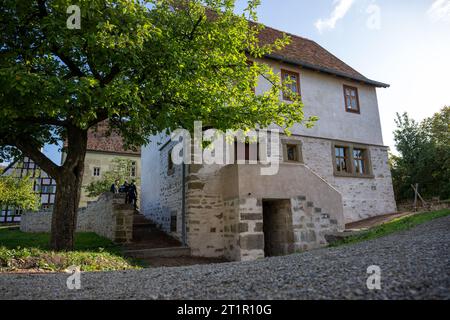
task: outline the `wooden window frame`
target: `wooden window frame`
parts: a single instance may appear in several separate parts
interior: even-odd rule
[[[348,147],[339,145],[335,145],[334,148],[334,154],[335,172],[338,174],[342,174],[346,175],[347,174],[351,174],[352,170],[352,168],[350,164],[351,160],[349,157],[350,150]],[[341,170],[338,170],[338,163],[337,159],[343,159],[345,163],[345,171]],[[338,149],[343,149],[344,151],[344,155],[342,156],[337,156],[336,154],[336,150]]]
[[[333,168],[334,176],[338,177],[359,178],[373,179],[375,177],[373,173],[373,168],[372,164],[371,157],[370,147],[366,145],[348,143],[336,141],[332,143],[331,153],[332,157]],[[348,172],[341,172],[337,170],[336,151],[337,146],[338,147],[346,148],[347,152],[347,164]],[[366,169],[364,174],[360,174],[355,172],[354,157],[354,149],[364,150],[364,164]]]
[[[355,87],[347,85],[343,85],[344,100],[346,112],[357,114],[359,114],[361,113],[359,96],[359,92],[357,87]],[[354,90],[356,95],[357,110],[353,109],[351,105],[349,106],[347,103],[347,95],[346,91],[348,90]]]
[[[297,77],[296,88],[297,86],[297,92],[299,96],[301,95],[300,78],[300,73],[298,72],[288,70],[284,69],[281,69],[281,79],[283,86],[284,84],[284,80],[286,75],[293,75]],[[291,99],[285,95],[285,94],[284,90],[282,93],[283,97],[283,100],[290,101],[292,101],[292,99]]]
[[[130,172],[130,176],[132,177],[136,177],[137,175],[137,162],[135,161],[131,161]]]
[[[355,148],[352,149],[352,155],[353,161],[352,165],[356,175],[366,175],[368,171],[367,162],[367,149],[364,149],[355,147]],[[357,161],[361,161],[363,166],[362,170],[363,172],[362,173],[356,172],[356,163]],[[358,150],[362,152],[362,158],[356,158],[355,155],[355,150]]]
[[[239,141],[235,137],[234,144],[234,163],[237,164],[244,164],[251,165],[258,164],[260,161],[260,144],[259,142],[251,143],[247,141],[243,142]],[[239,144],[243,144],[244,146],[244,159],[239,159],[238,156],[238,148]],[[256,143],[256,154],[257,158],[255,159],[250,159],[251,154],[250,153],[250,147],[255,145]]]
[[[303,157],[302,146],[302,142],[298,140],[293,140],[284,139],[282,140],[283,156],[283,161],[286,163],[299,164],[303,164],[304,162]],[[288,154],[287,149],[288,151],[288,146],[296,146],[297,150],[297,159],[299,159],[294,161],[288,159]]]

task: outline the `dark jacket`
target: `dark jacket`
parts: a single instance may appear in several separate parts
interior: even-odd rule
[[[115,194],[119,193],[119,186],[115,185],[117,184],[112,184],[110,189],[110,193],[111,192]]]
[[[128,194],[128,193],[130,186],[131,185],[122,185],[119,190],[120,193],[124,193]]]
[[[136,199],[137,197],[137,190],[136,185],[132,184],[131,184],[128,189],[128,197],[131,199]]]

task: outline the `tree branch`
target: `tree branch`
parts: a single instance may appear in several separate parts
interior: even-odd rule
[[[56,56],[69,68],[70,72],[64,79],[69,79],[74,76],[83,77],[85,75],[77,65],[67,56],[61,51],[60,47],[55,44],[51,43],[50,46],[50,51]],[[42,19],[48,16],[47,8],[46,10],[45,0],[38,0],[39,16]],[[43,27],[43,35],[46,40],[49,40],[46,36]]]
[[[200,16],[196,23],[195,23],[193,28],[188,37],[189,40],[192,41],[194,37],[196,31],[203,19],[203,16]]]
[[[101,82],[101,84],[103,87],[107,85],[114,80],[114,79],[120,72],[120,68],[117,66],[119,65],[114,65],[111,69],[110,73],[105,77],[103,79]]]
[[[55,164],[39,150],[39,145],[34,141],[30,141],[32,137],[26,136],[28,137],[23,137],[14,141],[9,141],[8,145],[14,146],[23,152],[27,156],[33,160],[37,165],[53,178],[57,178],[60,173],[60,167]]]
[[[67,120],[60,120],[55,118],[45,117],[22,117],[14,119],[14,121],[20,122],[33,124],[50,125],[58,126],[63,127],[67,127],[69,123],[68,122]]]

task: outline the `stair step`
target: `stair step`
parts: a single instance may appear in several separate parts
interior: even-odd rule
[[[191,251],[189,247],[173,247],[169,248],[164,248],[148,249],[128,250],[124,250],[124,255],[135,258],[139,259],[143,259],[155,257],[187,257],[191,255]]]
[[[154,223],[150,222],[133,222],[133,226],[139,227],[143,227],[156,228],[156,225]]]

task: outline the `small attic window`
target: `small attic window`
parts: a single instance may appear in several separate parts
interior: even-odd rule
[[[281,71],[281,75],[283,84],[284,84],[289,87],[289,88],[292,92],[290,93],[293,94],[300,95],[300,77],[299,73],[286,70],[282,69]],[[288,101],[291,100],[291,96],[290,98],[287,93],[283,92],[283,99]]]
[[[344,86],[344,94],[346,110],[347,112],[356,113],[360,114],[360,106],[359,101],[358,90],[356,87],[352,87],[345,85]]]

